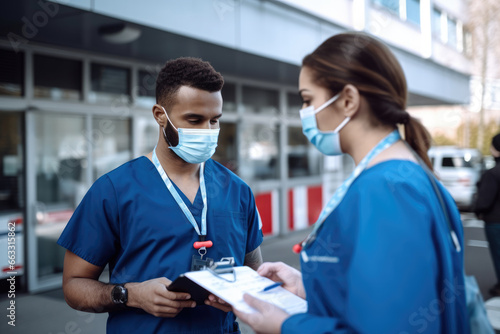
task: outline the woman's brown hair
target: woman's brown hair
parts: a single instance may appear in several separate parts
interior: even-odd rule
[[[315,79],[318,84],[329,89],[334,95],[341,91],[345,85],[350,84],[354,85],[369,104],[373,116],[382,124],[390,125],[405,124],[405,139],[432,171],[432,165],[427,154],[431,144],[431,136],[424,126],[406,111],[407,99],[407,85],[404,73],[399,63],[394,55],[385,44],[366,34],[353,32],[335,35],[324,42],[312,53],[304,57],[302,65],[312,70]]]

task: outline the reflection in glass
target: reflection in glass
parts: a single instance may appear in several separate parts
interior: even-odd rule
[[[92,140],[91,144],[93,148],[93,174],[94,180],[117,167],[130,160],[131,157],[130,124],[129,120],[94,117],[93,119],[92,132],[91,136]]]
[[[292,115],[290,116],[300,117],[300,116],[299,112],[302,107],[302,100],[298,93],[288,93],[287,96],[287,103],[288,107],[287,114]]]
[[[24,206],[24,194],[23,149],[23,141],[22,118],[19,113],[7,113],[1,112],[0,115],[0,215],[6,213],[16,213],[21,214]],[[4,232],[1,228],[0,232]]]
[[[442,14],[441,11],[435,8],[433,8],[432,13],[432,20],[431,25],[432,23],[432,29],[434,36],[442,40],[442,35],[441,37],[442,32],[441,25],[441,18]]]
[[[82,80],[82,62],[68,59],[52,57],[41,55],[34,55],[34,96],[38,98],[46,98],[54,100],[70,100],[77,101],[81,99],[82,94],[81,90]]]
[[[222,111],[232,112],[236,112],[236,85],[234,84],[229,83],[225,83],[222,89],[223,107]]]
[[[149,72],[150,71],[144,71],[140,70],[138,74],[138,81],[134,88],[137,92],[136,101],[135,100],[136,105],[142,106],[147,108],[151,108],[156,102],[156,94],[155,90],[157,73],[153,71]]]
[[[135,145],[137,145],[139,155],[145,155],[151,152],[157,143],[159,136],[159,126],[156,122],[153,117],[142,117],[140,118],[136,118],[134,122],[135,122],[136,135],[134,141],[135,139]]]
[[[398,0],[373,0],[373,2],[384,7],[397,13],[399,13],[400,1]]]
[[[455,20],[451,19],[448,18],[447,25],[448,23],[448,44],[453,47],[456,48],[457,48],[457,24]]]
[[[243,105],[245,113],[266,114],[278,114],[279,110],[279,95],[278,91],[260,88],[255,87],[243,86]]]
[[[277,126],[270,124],[260,124],[244,123],[242,126],[242,142],[240,146],[242,163],[239,167],[239,175],[246,181],[254,180],[275,179],[279,179],[279,134]]]
[[[303,135],[301,127],[289,127],[288,130],[288,147],[287,145],[288,176],[292,178],[295,177],[301,177],[319,175],[320,171],[321,153],[310,144],[307,138]]]
[[[76,207],[83,197],[87,189],[85,178],[87,167],[87,158],[88,143],[85,131],[85,117],[40,114],[35,114],[35,147],[31,148],[35,155],[36,185],[37,192],[36,197],[36,222],[35,231],[37,238],[38,252],[38,276],[44,276],[62,272],[64,249],[56,244],[57,240]]]
[[[92,63],[91,66],[91,91],[89,94],[89,102],[109,102],[128,103],[130,96],[130,91],[129,87],[130,77],[130,69],[106,65],[96,64]]]
[[[0,95],[13,96],[21,96],[25,93],[23,91],[24,81],[24,53],[20,52],[16,53],[16,52],[0,49]]]
[[[215,153],[212,158],[226,167],[235,173],[238,173],[237,158],[237,152],[236,129],[236,124],[232,123],[221,123],[219,128],[221,128],[218,141],[218,145]]]
[[[407,20],[415,24],[420,25],[420,0],[407,0],[406,2],[407,14]]]

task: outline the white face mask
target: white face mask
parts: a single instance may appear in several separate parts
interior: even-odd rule
[[[165,109],[161,106],[169,122],[178,133],[179,140],[177,147],[169,146],[180,158],[189,163],[195,164],[204,162],[211,158],[215,152],[217,145],[220,129],[202,129],[180,128],[176,128],[171,121],[168,116]],[[163,132],[166,139],[165,127],[163,127]]]
[[[314,106],[310,106],[301,110],[300,111],[300,115],[304,134],[313,145],[322,153],[326,155],[331,155],[331,156],[344,154],[342,153],[339,135],[340,130],[352,119],[348,116],[335,130],[327,132],[323,132],[319,130],[317,125],[316,114],[330,105],[340,97],[340,93],[339,93],[326,102],[317,109],[315,111]]]

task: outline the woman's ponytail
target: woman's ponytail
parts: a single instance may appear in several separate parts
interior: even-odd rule
[[[427,130],[418,119],[410,116],[407,121],[404,125],[405,129],[405,139],[408,143],[420,157],[429,168],[432,172],[433,167],[427,153],[430,147],[432,142],[432,138],[430,134]]]

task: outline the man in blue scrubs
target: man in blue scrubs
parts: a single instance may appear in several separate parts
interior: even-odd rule
[[[240,333],[233,314],[225,303],[212,297],[198,307],[188,294],[168,291],[167,287],[178,275],[191,270],[193,258],[204,260],[208,257],[217,261],[224,257],[233,257],[236,265],[247,265],[255,269],[261,264],[262,259],[259,246],[263,239],[259,216],[251,190],[242,180],[224,167],[211,159],[216,147],[222,107],[221,93],[223,78],[209,63],[193,58],[180,58],[167,62],[158,76],[156,86],[156,103],[153,108],[153,115],[159,126],[159,139],[154,152],[131,161],[104,175],[95,182],[74,213],[57,243],[67,249],[64,264],[63,287],[66,300],[71,307],[88,312],[108,312],[107,333]],[[97,280],[108,263],[110,272],[110,283],[106,284]],[[204,242],[205,248],[195,249],[195,242]]]

